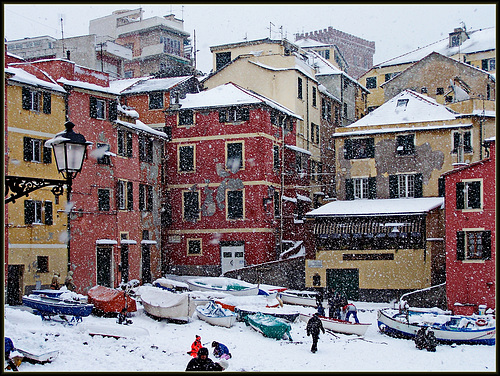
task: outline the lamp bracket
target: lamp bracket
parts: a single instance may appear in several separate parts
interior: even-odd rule
[[[32,192],[41,188],[49,186],[54,186],[51,191],[56,196],[62,195],[64,191],[64,185],[68,182],[65,180],[38,178],[15,176],[11,176],[5,175],[5,203],[15,202],[15,200],[21,198],[19,197],[28,196]],[[10,195],[8,198],[9,192],[10,190]]]

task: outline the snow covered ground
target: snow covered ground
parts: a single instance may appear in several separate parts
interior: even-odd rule
[[[310,353],[311,337],[306,336],[306,323],[298,321],[291,324],[293,341],[269,339],[239,321],[231,328],[212,326],[194,316],[188,324],[180,324],[155,320],[147,316],[140,304],[131,318],[134,323],[129,326],[118,325],[115,318],[91,316],[83,318],[83,322],[73,326],[51,321],[43,321],[24,306],[5,306],[4,335],[12,339],[16,347],[37,354],[58,350],[60,355],[52,362],[42,365],[23,362],[19,371],[39,372],[72,371],[139,371],[148,372],[168,371],[183,371],[191,358],[187,353],[196,335],[201,335],[202,343],[210,349],[210,358],[216,361],[212,354],[211,341],[226,343],[232,354],[227,372],[296,371],[302,372],[315,371],[357,371],[361,372],[400,371],[461,371],[496,372],[496,346],[473,345],[439,345],[435,353],[416,349],[414,342],[410,340],[392,338],[380,333],[377,327],[377,309],[388,307],[388,303],[354,302],[358,308],[359,321],[372,323],[363,339],[347,335],[320,334],[317,353]],[[119,339],[88,335],[90,327],[109,327],[110,332],[127,330],[137,335]],[[313,313],[315,308],[309,307],[284,305],[283,310]],[[256,301],[254,296],[249,302]]]

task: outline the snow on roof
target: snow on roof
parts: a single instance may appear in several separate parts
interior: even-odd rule
[[[365,130],[361,130],[346,132],[341,132],[335,133],[330,136],[333,138],[337,138],[359,136],[373,135],[377,134],[398,133],[411,132],[426,131],[441,130],[450,129],[471,128],[473,123],[460,123],[458,124],[436,125],[427,125],[418,127],[412,126],[404,127],[378,128]],[[348,128],[345,127],[341,129]]]
[[[342,75],[351,81],[358,85],[362,87],[367,91],[369,90],[365,88],[356,80],[343,71],[332,64],[326,59],[321,56],[320,54],[315,51],[308,51],[308,55],[310,59],[312,64],[316,70],[316,75]]]
[[[314,81],[316,81],[314,74],[309,71],[310,67],[305,63],[304,63],[302,59],[296,57],[294,66],[284,67],[277,68],[260,62],[254,61],[249,60],[249,63],[251,63],[262,68],[273,71],[286,71],[294,69],[297,70],[303,74],[307,77]]]
[[[194,76],[182,76],[178,77],[158,78],[148,77],[144,78],[136,82],[129,87],[125,89],[120,93],[124,94],[139,93],[159,91],[166,90],[170,89],[175,86],[192,78]]]
[[[445,106],[438,103],[434,99],[411,90],[407,89],[394,97],[362,118],[348,126],[343,128],[352,128],[360,126],[368,126],[419,122],[432,121],[455,120],[458,114]]]
[[[8,79],[21,83],[44,88],[63,93],[66,93],[66,90],[56,83],[47,81],[40,79],[33,75],[20,68],[7,67],[9,68],[5,68],[5,72],[14,75]]]
[[[117,92],[121,92],[129,88],[135,84],[140,81],[148,79],[152,77],[137,77],[135,78],[122,79],[110,80],[109,83],[109,87],[113,90]]]
[[[204,108],[236,105],[255,104],[264,104],[285,113],[298,119],[303,120],[300,116],[296,114],[292,111],[273,100],[256,93],[250,90],[241,87],[231,82],[230,82],[208,90],[193,94],[186,94],[186,98],[179,101],[182,109]]]
[[[305,38],[297,40],[293,43],[300,47],[304,48],[321,47],[326,47],[331,46],[330,44],[326,44],[309,38]]]
[[[96,91],[105,93],[110,94],[117,95],[121,94],[119,92],[110,87],[106,87],[86,82],[69,80],[65,78],[61,78],[56,81],[62,84],[92,91]]]
[[[308,217],[343,216],[389,215],[416,214],[422,214],[439,207],[443,207],[444,203],[444,198],[440,197],[427,197],[423,198],[412,198],[390,199],[358,200],[336,201],[331,202],[309,212],[305,214]]]
[[[143,122],[137,119],[135,124],[119,120],[114,121],[116,122],[116,123],[127,127],[133,129],[149,133],[163,138],[167,138],[167,137],[166,133],[159,131],[156,130],[143,123]]]
[[[437,52],[445,56],[449,57],[459,53],[468,54],[481,51],[494,50],[496,47],[496,43],[495,39],[496,35],[496,28],[493,27],[466,32],[470,38],[463,42],[461,46],[449,47],[449,37],[447,37],[423,47],[419,48],[397,57],[375,65],[374,67],[381,67],[409,63],[418,61],[433,52]]]
[[[285,145],[285,147],[301,153],[309,155],[311,155],[313,154],[309,151],[305,149],[298,147],[294,145]]]

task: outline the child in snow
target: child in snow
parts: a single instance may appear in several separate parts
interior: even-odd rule
[[[227,347],[223,344],[216,341],[212,341],[212,347],[214,347],[213,353],[216,358],[223,359],[230,359],[232,356],[229,351]]]
[[[201,349],[202,348],[201,337],[202,336],[196,335],[195,341],[192,343],[191,347],[191,351],[188,352],[189,355],[196,358],[198,354],[199,349]]]
[[[190,360],[186,367],[186,371],[222,371],[227,367],[227,363],[222,363],[226,361],[222,360],[221,359],[220,363],[214,363],[208,356],[209,352],[207,348],[201,347],[198,351],[197,357]]]

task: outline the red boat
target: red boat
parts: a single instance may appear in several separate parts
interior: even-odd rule
[[[128,295],[125,291],[101,286],[95,286],[88,291],[88,303],[93,304],[94,306],[94,310],[98,313],[120,313],[123,308],[127,308],[127,312],[137,312],[136,301]]]

